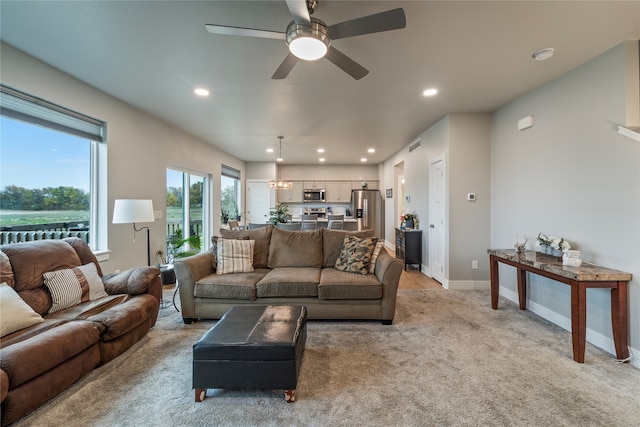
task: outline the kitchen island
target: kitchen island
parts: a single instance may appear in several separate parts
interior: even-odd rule
[[[343,221],[344,221],[344,230],[349,231],[358,231],[358,224],[356,219],[352,218],[345,217]],[[328,225],[328,218],[318,218],[318,228],[326,228]],[[291,222],[293,223],[297,223],[301,222],[301,217],[297,216],[293,216]]]

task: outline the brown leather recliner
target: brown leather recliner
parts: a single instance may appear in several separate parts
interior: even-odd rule
[[[100,266],[86,242],[77,238],[28,242],[0,246],[0,283],[7,283],[31,308],[45,318],[42,322],[0,337],[0,371],[1,425],[6,425],[24,416],[57,395],[94,368],[110,361],[139,341],[156,322],[162,291],[159,269],[155,267],[139,267],[115,274],[103,276]],[[86,302],[49,314],[52,304],[52,297],[43,280],[43,273],[88,264],[94,262],[108,296]]]

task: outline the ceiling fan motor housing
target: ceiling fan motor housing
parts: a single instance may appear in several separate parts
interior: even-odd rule
[[[331,42],[326,24],[322,21],[312,17],[310,26],[298,24],[293,20],[288,26],[286,32],[286,42],[291,52],[302,60],[313,60],[318,59],[324,56]]]

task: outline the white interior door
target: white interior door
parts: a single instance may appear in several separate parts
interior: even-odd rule
[[[274,201],[275,197],[274,190],[268,187],[268,181],[264,180],[247,180],[247,223],[264,223],[268,222],[270,209],[275,205]]]
[[[430,164],[429,179],[429,207],[431,220],[429,226],[429,260],[431,276],[440,283],[444,285],[445,277],[445,221],[446,187],[445,158],[443,154],[442,156],[435,157]]]

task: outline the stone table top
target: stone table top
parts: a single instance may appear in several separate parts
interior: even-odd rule
[[[580,267],[564,266],[556,257],[533,251],[526,251],[523,253],[518,253],[513,249],[488,249],[487,253],[496,257],[518,263],[574,280],[581,281],[630,281],[632,277],[631,273],[624,272],[590,264],[585,262]]]

